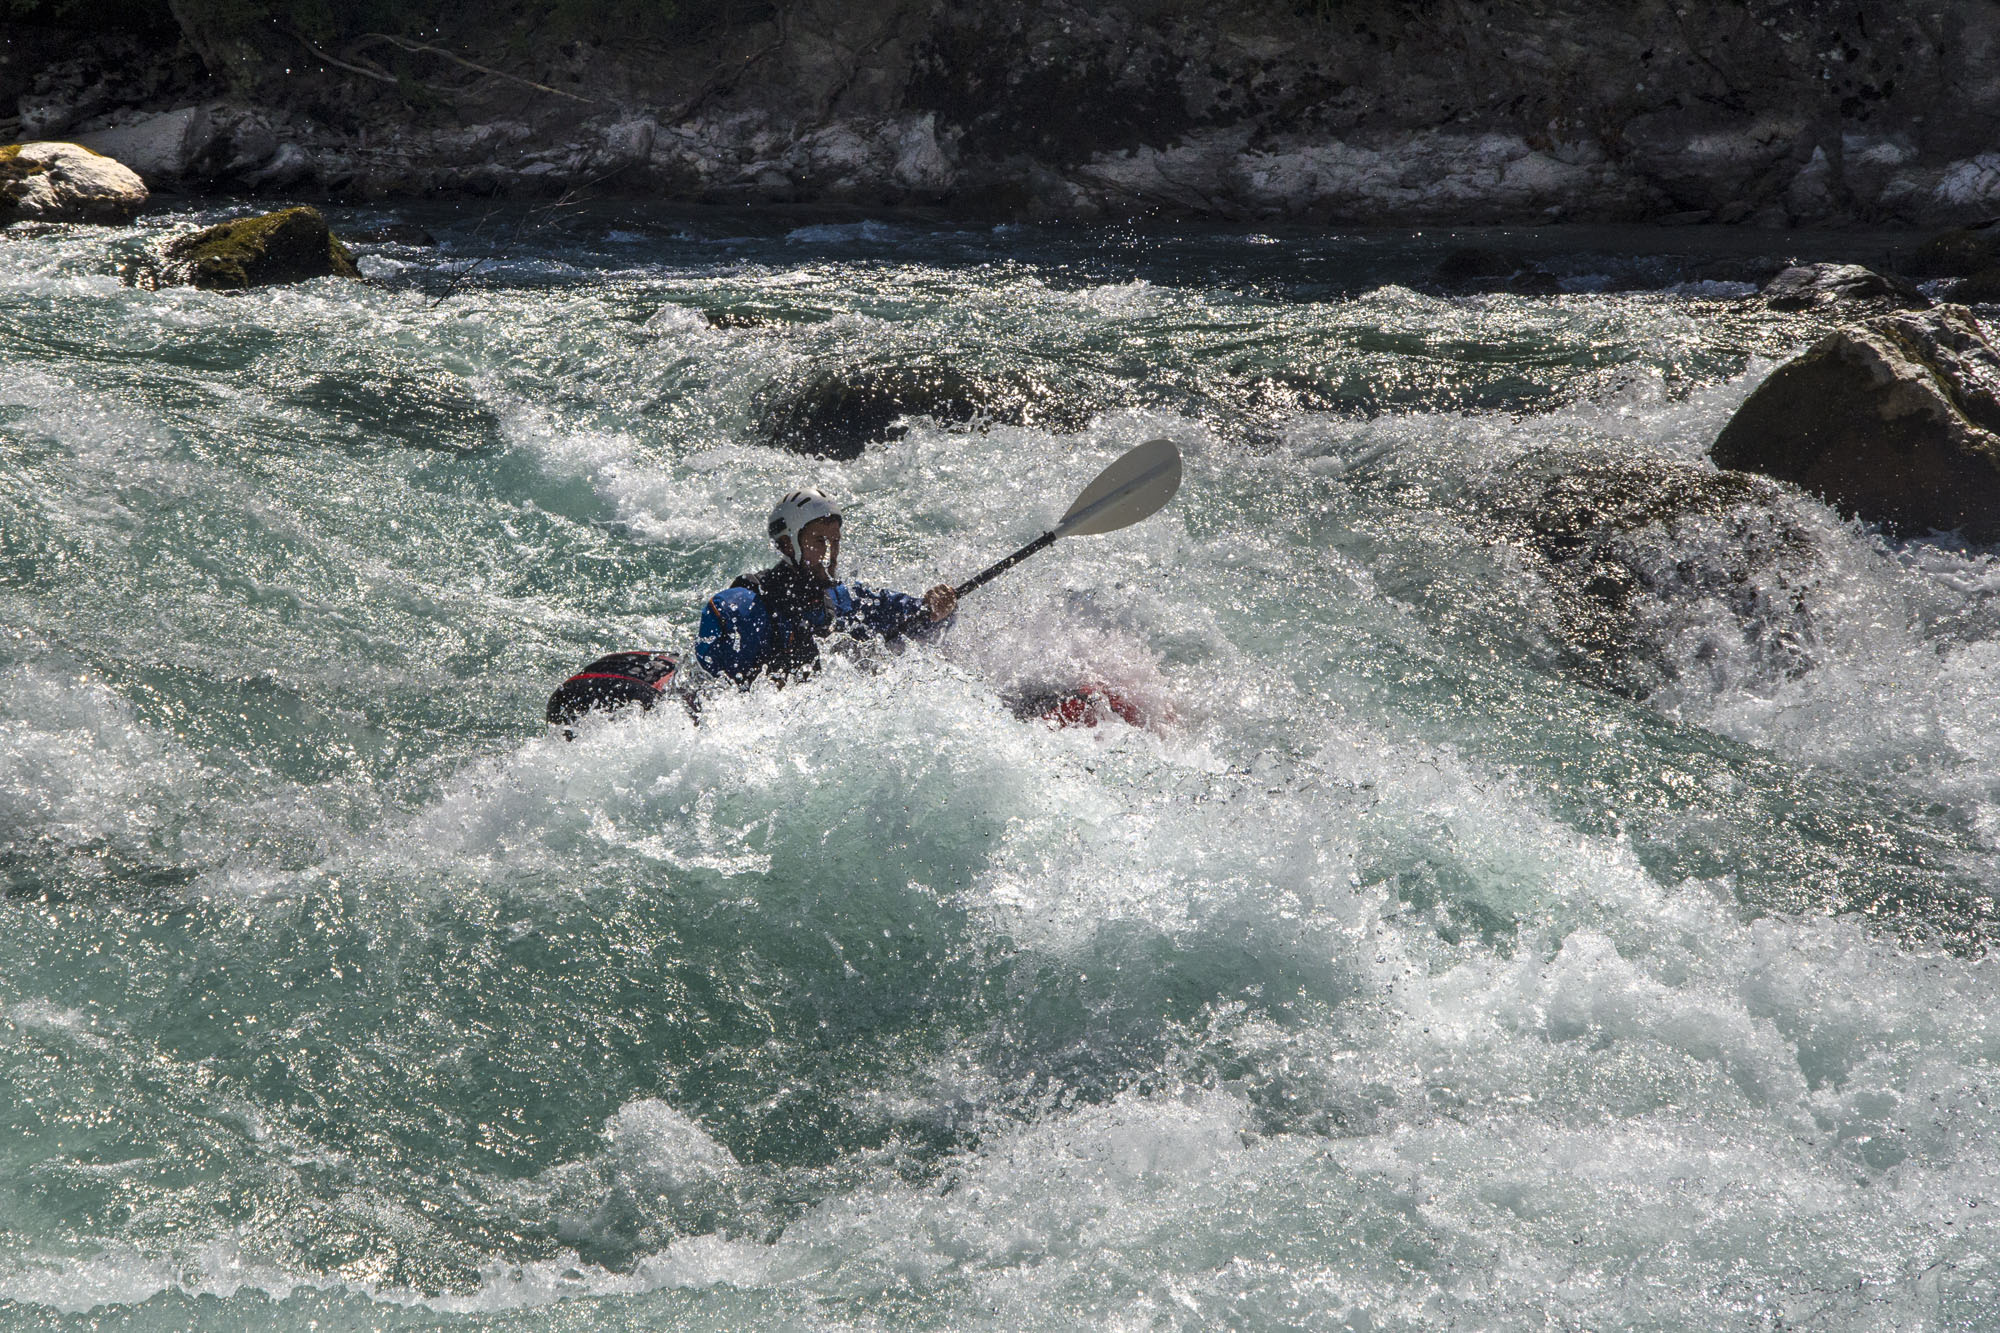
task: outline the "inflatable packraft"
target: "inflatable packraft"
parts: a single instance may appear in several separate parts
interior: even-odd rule
[[[1100,684],[1086,684],[1067,689],[1049,688],[1016,692],[1004,698],[1013,715],[1025,721],[1039,720],[1058,729],[1080,726],[1095,727],[1102,721],[1117,719],[1134,726],[1144,726],[1148,719],[1137,703],[1118,691]]]
[[[597,658],[559,685],[549,698],[545,716],[549,724],[564,728],[565,739],[575,739],[571,728],[591,712],[617,712],[635,705],[646,711],[665,698],[677,695],[692,712],[692,697],[675,689],[678,664],[676,655],[652,650],[627,650]]]
[[[668,697],[678,698],[691,714],[698,712],[695,694],[681,686],[676,655],[654,650],[627,650],[595,659],[559,685],[549,698],[545,714],[548,724],[562,728],[566,739],[574,739],[573,727],[592,712],[613,713],[637,706],[644,712]],[[1010,711],[1023,721],[1039,720],[1054,728],[1094,727],[1113,718],[1137,727],[1148,724],[1146,712],[1132,699],[1108,686],[1093,683],[1066,688],[1050,687],[1013,691],[1003,698]]]

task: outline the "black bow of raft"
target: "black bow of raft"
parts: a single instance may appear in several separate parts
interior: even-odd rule
[[[676,655],[652,650],[627,650],[597,658],[562,683],[551,695],[546,710],[547,723],[564,728],[565,738],[575,739],[570,728],[592,712],[615,712],[636,704],[645,711],[670,693],[678,664]]]

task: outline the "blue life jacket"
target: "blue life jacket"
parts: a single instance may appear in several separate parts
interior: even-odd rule
[[[823,585],[801,568],[784,564],[740,578],[705,603],[695,646],[696,658],[705,669],[746,686],[764,672],[783,680],[802,678],[819,668],[819,640],[837,632],[857,638],[893,637],[910,617],[923,610],[922,600],[904,593],[841,583]],[[938,627],[924,618],[909,630],[911,637],[927,637]]]

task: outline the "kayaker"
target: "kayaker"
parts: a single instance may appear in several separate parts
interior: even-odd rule
[[[784,495],[771,512],[767,530],[781,557],[778,565],[740,577],[705,603],[695,646],[696,659],[707,671],[746,686],[763,674],[783,683],[811,675],[820,665],[821,641],[837,635],[859,640],[907,635],[926,639],[955,612],[957,597],[951,584],[934,586],[921,597],[841,582],[838,573],[842,520],[839,509],[823,491],[809,487]],[[923,613],[907,630],[902,627]]]

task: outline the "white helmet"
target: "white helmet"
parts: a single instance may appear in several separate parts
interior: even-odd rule
[[[782,545],[779,549],[786,563],[799,564],[799,535],[810,522],[825,518],[840,519],[840,511],[831,498],[817,488],[808,487],[788,493],[775,506],[769,518],[768,531],[775,544],[782,538],[789,539],[789,551]]]

